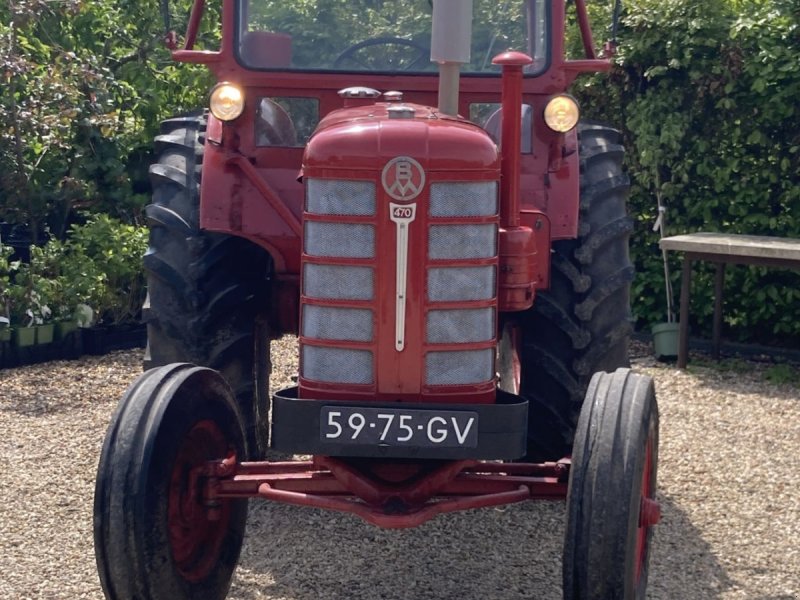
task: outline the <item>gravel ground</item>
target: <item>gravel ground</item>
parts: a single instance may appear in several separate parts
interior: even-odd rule
[[[767,383],[762,365],[738,361],[712,367],[693,366],[685,373],[655,362],[639,347],[636,368],[655,377],[661,413],[660,494],[664,516],[654,540],[649,598],[666,599],[714,599],[800,600],[800,463],[795,457],[800,436],[800,395],[796,386]],[[417,599],[559,599],[560,561],[564,511],[562,503],[542,502],[442,516],[417,529],[399,532],[376,529],[353,517],[256,501],[252,503],[245,546],[230,596],[238,600]],[[0,599],[56,599],[101,598],[92,549],[91,511],[96,463],[107,424],[119,396],[140,368],[139,351],[0,371]],[[296,369],[294,339],[285,338],[274,346],[274,386],[284,386]]]

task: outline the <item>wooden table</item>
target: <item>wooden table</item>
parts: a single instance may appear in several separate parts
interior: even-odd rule
[[[716,263],[715,292],[713,332],[713,353],[715,358],[719,358],[722,315],[722,302],[725,268],[726,264],[739,264],[796,269],[800,270],[800,239],[717,233],[699,232],[660,239],[660,247],[666,251],[684,252],[680,303],[678,368],[685,368],[688,360],[688,328],[692,265],[692,261],[702,261]]]

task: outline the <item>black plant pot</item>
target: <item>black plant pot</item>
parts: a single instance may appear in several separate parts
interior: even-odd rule
[[[122,350],[145,347],[147,338],[146,325],[134,325],[132,326],[110,327],[93,327],[82,330],[83,344],[83,351],[88,354],[95,355],[102,355],[115,350]]]

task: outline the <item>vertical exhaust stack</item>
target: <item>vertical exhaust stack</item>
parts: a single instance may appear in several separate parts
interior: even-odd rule
[[[472,12],[473,0],[433,0],[433,13],[431,55],[431,61],[439,65],[439,82],[438,109],[440,113],[454,116],[458,114],[459,82],[460,66],[470,62]]]
[[[520,222],[520,146],[522,126],[523,68],[533,62],[531,57],[518,52],[508,51],[494,58],[493,63],[503,67],[501,174],[501,201],[499,243],[500,251],[499,306],[505,311],[525,311],[533,305],[535,289],[533,284],[535,280],[536,242],[534,231]]]

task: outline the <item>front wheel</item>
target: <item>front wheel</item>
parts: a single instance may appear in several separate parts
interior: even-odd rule
[[[133,383],[121,401],[105,438],[97,475],[94,505],[94,536],[97,564],[103,590],[108,600],[223,600],[227,594],[243,540],[247,509],[247,500],[223,500],[211,509],[203,504],[197,481],[197,469],[210,461],[235,456],[244,457],[245,447],[242,420],[229,387],[215,371],[183,363],[169,365],[147,371]]]
[[[573,449],[568,495],[567,522],[563,560],[564,600],[644,600],[646,592],[649,551],[654,526],[660,518],[660,508],[655,499],[658,456],[658,412],[653,383],[650,377],[632,373],[629,369],[619,369],[614,373],[597,373],[591,380],[580,416]]]

